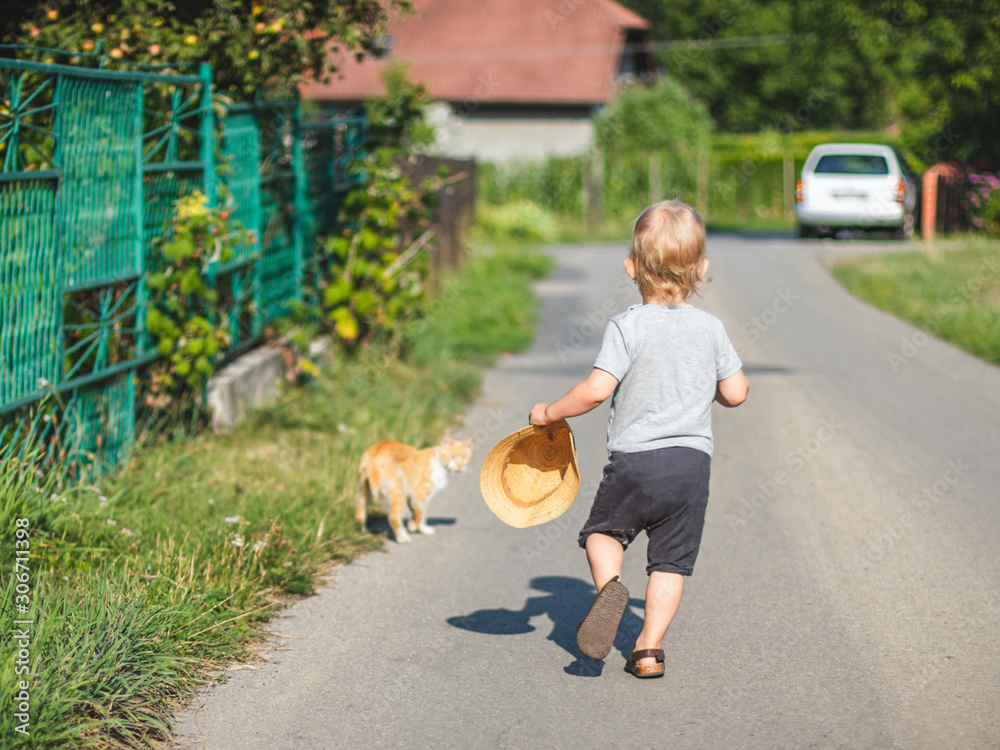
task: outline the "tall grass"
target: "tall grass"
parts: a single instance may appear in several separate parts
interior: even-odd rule
[[[546,270],[548,261],[531,252],[508,250],[472,256],[465,272],[446,279],[439,296],[402,345],[370,345],[351,356],[339,354],[330,368],[303,387],[285,389],[276,405],[257,411],[227,435],[196,434],[137,451],[118,472],[93,484],[64,489],[29,461],[0,463],[0,591],[4,596],[0,627],[9,633],[15,619],[33,619],[30,734],[17,745],[35,748],[140,747],[169,737],[168,716],[209,670],[249,655],[252,644],[262,638],[260,625],[295,596],[311,593],[326,567],[382,545],[382,537],[356,527],[353,517],[357,459],[369,443],[388,438],[422,446],[435,443],[479,390],[481,368],[501,351],[521,348],[530,341],[535,309],[528,283]],[[31,611],[25,615],[13,609],[15,519],[30,519]],[[17,722],[9,708],[23,678],[14,674],[15,651],[9,646],[2,653],[0,736],[13,744]]]
[[[1000,365],[1000,241],[968,240],[955,249],[865,256],[838,263],[831,268],[836,278],[856,296],[941,338],[993,364]]]

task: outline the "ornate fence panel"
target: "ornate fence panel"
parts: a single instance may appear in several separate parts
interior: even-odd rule
[[[201,190],[214,206],[219,199],[248,232],[228,262],[209,269],[209,279],[220,293],[232,337],[230,356],[260,340],[264,325],[289,312],[292,303],[314,294],[326,272],[317,249],[321,236],[334,229],[345,193],[365,178],[356,166],[369,131],[363,109],[304,123],[300,103],[294,99],[231,105],[217,129],[211,99],[211,69],[203,63],[197,75],[118,71],[0,58],[0,461],[29,446],[42,446],[77,478],[120,462],[135,439],[140,376],[158,356],[146,331],[147,275],[161,266],[156,240],[168,232],[177,199]],[[216,190],[220,177],[227,190]]]
[[[0,402],[0,453],[30,443],[18,439],[33,433],[33,441],[64,461],[68,470],[80,477],[121,461],[135,435],[137,369],[154,360],[144,328],[144,311],[148,296],[145,277],[153,257],[150,240],[166,228],[173,199],[195,188],[212,190],[211,144],[204,143],[211,130],[207,70],[196,76],[120,72],[0,58]]]
[[[317,120],[300,122],[302,171],[306,182],[302,203],[302,232],[304,240],[303,270],[307,289],[318,290],[321,279],[328,276],[330,269],[324,266],[322,254],[317,252],[317,244],[323,236],[336,230],[339,212],[348,192],[365,182],[366,176],[360,166],[363,162],[363,151],[369,135],[368,118],[364,108],[355,108],[340,116],[325,116]]]
[[[218,269],[217,287],[233,306],[230,315],[234,352],[254,342],[260,335],[264,325],[285,314],[293,301],[308,301],[329,269],[322,267],[316,245],[324,235],[334,230],[345,194],[365,179],[359,167],[368,133],[367,114],[362,107],[341,116],[327,116],[311,121],[304,120],[298,100],[279,100],[231,105],[221,124],[222,179],[229,191],[235,218],[258,239],[241,247],[229,264]]]

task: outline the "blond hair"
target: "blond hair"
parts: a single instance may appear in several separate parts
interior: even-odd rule
[[[634,222],[629,255],[636,267],[636,282],[644,299],[672,300],[697,293],[705,254],[705,228],[703,219],[697,211],[689,205],[677,200],[668,200],[653,204],[646,208]]]

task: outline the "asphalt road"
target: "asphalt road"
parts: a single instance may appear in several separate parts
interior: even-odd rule
[[[1000,552],[1000,371],[852,298],[823,270],[821,254],[878,250],[879,245],[711,236],[712,282],[697,303],[722,319],[743,357],[752,392],[743,407],[715,412],[716,451],[706,529],[698,562],[665,642],[666,678],[641,682],[623,671],[624,657],[641,622],[646,544],[639,539],[627,554],[624,581],[634,595],[613,651],[603,663],[587,660],[575,648],[575,627],[595,594],[577,536],[603,468],[607,405],[574,421],[583,485],[574,506],[558,520],[526,531],[506,527],[487,510],[477,489],[480,462],[495,439],[524,425],[532,403],[556,398],[591,370],[607,316],[638,301],[621,268],[624,246],[556,249],[557,270],[536,288],[545,305],[536,340],[528,352],[506,358],[487,375],[484,398],[469,412],[461,435],[478,437],[472,463],[429,508],[437,533],[335,570],[321,593],[285,611],[275,620],[276,646],[266,662],[232,672],[228,682],[206,690],[179,721],[180,740],[191,748],[614,748],[996,748],[1000,747]]]

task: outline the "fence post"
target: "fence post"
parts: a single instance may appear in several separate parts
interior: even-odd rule
[[[591,156],[589,167],[584,173],[585,187],[587,202],[585,206],[587,226],[592,230],[596,228],[601,219],[602,207],[602,195],[604,183],[604,165],[603,150],[599,147],[595,147]]]
[[[659,201],[662,193],[661,188],[660,154],[652,151],[649,155],[649,203],[650,205]]]
[[[698,158],[697,193],[697,208],[703,217],[707,217],[709,207],[708,203],[709,169],[709,159],[708,146],[706,145],[699,149]]]
[[[302,302],[304,298],[304,291],[303,287],[305,260],[305,217],[308,209],[307,202],[307,176],[305,168],[302,141],[302,109],[300,96],[296,92],[293,120],[293,162],[294,184],[294,209],[295,213],[293,226],[295,253],[295,298],[297,302]]]
[[[136,96],[137,102],[135,120],[136,136],[134,146],[135,170],[133,219],[135,223],[133,242],[134,241],[135,263],[140,275],[136,290],[136,301],[138,309],[144,311],[148,309],[149,294],[146,279],[145,234],[145,216],[143,148],[144,92],[142,83],[136,85]],[[149,343],[146,334],[146,314],[139,314],[136,319],[136,350],[138,355],[144,354]],[[134,417],[135,408],[133,404],[132,412]]]
[[[793,218],[795,209],[794,200],[795,189],[794,162],[790,153],[783,154],[783,207],[785,218]]]
[[[208,207],[215,207],[217,198],[216,192],[215,147],[215,129],[214,114],[212,106],[212,69],[210,64],[202,61],[199,65],[199,75],[203,81],[201,104],[201,114],[199,131],[200,137],[200,160],[203,165],[203,187],[208,200]]]

